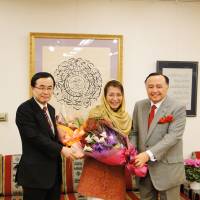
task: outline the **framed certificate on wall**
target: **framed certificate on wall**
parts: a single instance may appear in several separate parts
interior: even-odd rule
[[[169,77],[169,88],[168,95],[181,102],[186,105],[186,110],[187,116],[192,116],[190,117],[196,116],[197,104],[197,91],[198,71],[198,62],[182,61],[157,61],[157,72],[159,72]]]

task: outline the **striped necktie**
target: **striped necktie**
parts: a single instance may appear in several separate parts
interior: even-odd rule
[[[50,128],[53,130],[52,123],[47,113],[47,107],[45,107],[47,106],[43,107],[43,111],[46,119],[48,123]]]

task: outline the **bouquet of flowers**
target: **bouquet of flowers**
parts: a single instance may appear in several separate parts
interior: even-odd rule
[[[186,159],[184,162],[185,167],[186,179],[191,182],[194,182],[195,181],[200,183],[200,159]]]
[[[71,146],[76,143],[80,141],[82,137],[85,133],[83,129],[83,119],[81,118],[75,117],[68,120],[60,113],[56,118],[57,122],[57,127],[59,140],[65,145],[67,146]]]
[[[112,123],[104,119],[94,118],[89,118],[85,123],[83,128],[85,132],[84,138],[82,139],[82,143],[84,154],[92,157],[99,161],[109,165],[125,165],[129,172],[141,177],[145,176],[147,172],[147,166],[139,167],[135,167],[134,162],[135,157],[137,154],[136,148],[129,144],[128,138],[119,133],[115,129],[112,125]]]

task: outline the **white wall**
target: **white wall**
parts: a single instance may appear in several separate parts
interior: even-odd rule
[[[0,76],[0,112],[8,112],[8,122],[0,122],[0,153],[4,154],[21,153],[21,144],[18,132],[15,123],[15,115],[16,109],[20,103],[28,98],[29,94],[29,45],[28,40],[29,32],[46,32],[69,33],[119,34],[124,35],[124,54],[123,77],[127,100],[126,99],[128,111],[131,115],[135,101],[146,97],[146,94],[143,82],[148,73],[155,71],[156,60],[173,60],[200,61],[200,3],[182,3],[174,1],[157,1],[153,0],[143,1],[120,0],[33,0],[0,0]],[[187,118],[187,122],[184,137],[184,156],[187,157],[192,151],[200,149],[200,137],[199,133],[200,125],[200,114],[198,108],[197,117]],[[199,90],[198,92],[198,101],[199,99]]]

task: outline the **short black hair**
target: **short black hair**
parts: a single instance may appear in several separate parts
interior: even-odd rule
[[[46,72],[39,72],[35,74],[34,74],[31,80],[31,86],[34,87],[35,87],[36,83],[37,80],[41,78],[49,78],[50,77],[53,81],[54,86],[55,88],[55,83],[56,85],[54,78],[50,73]]]
[[[107,82],[104,88],[104,95],[106,98],[107,92],[109,87],[111,86],[119,88],[123,96],[124,94],[124,89],[122,84],[120,84],[122,83],[116,80],[112,80],[108,82]]]
[[[169,84],[169,78],[167,76],[157,72],[153,72],[155,73],[151,73],[146,77],[145,82],[146,83],[149,77],[154,76],[159,76],[159,75],[164,77],[165,81],[167,84],[168,86]]]

